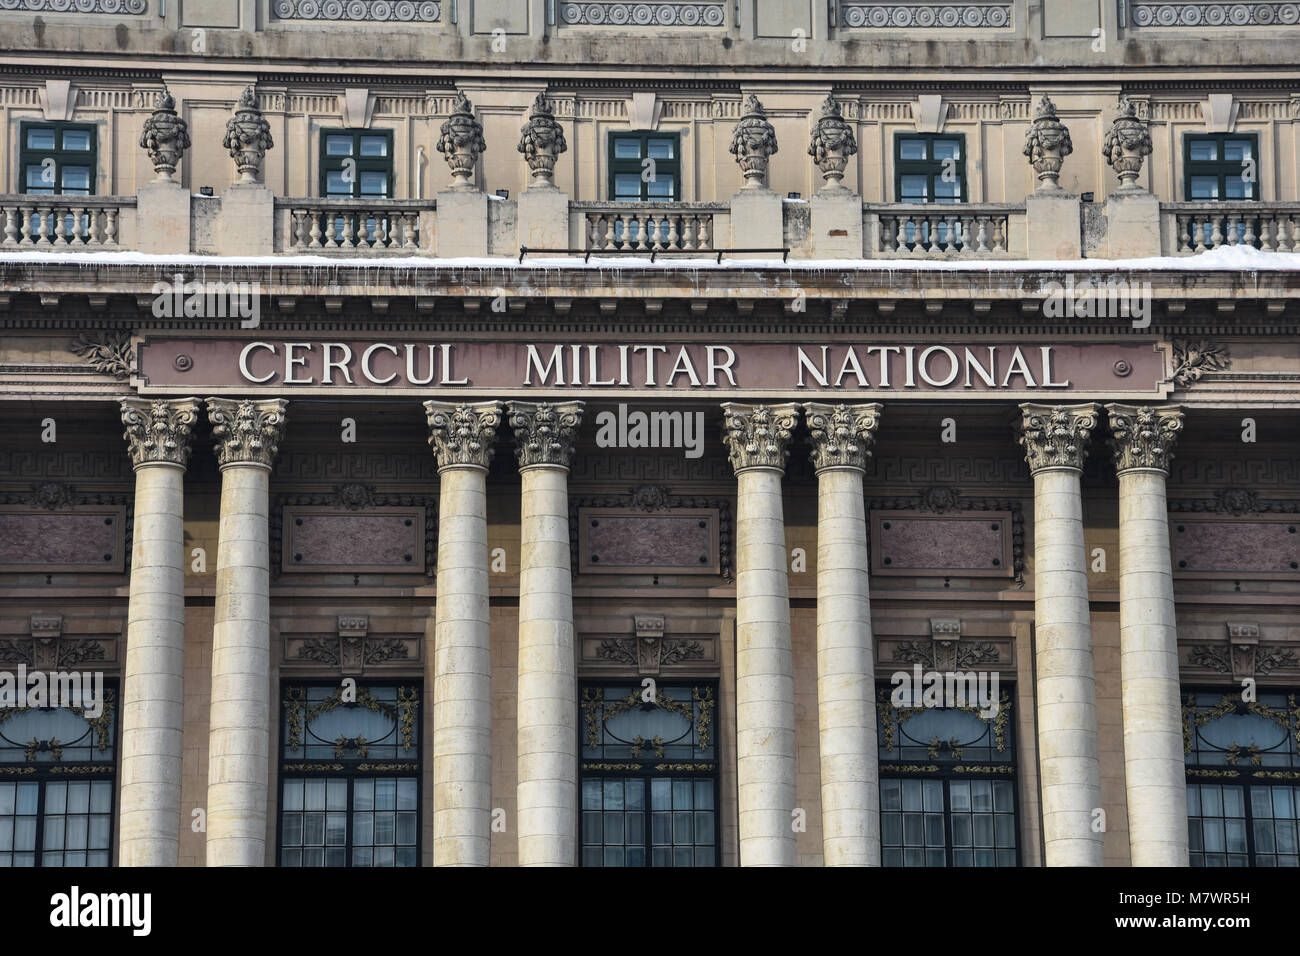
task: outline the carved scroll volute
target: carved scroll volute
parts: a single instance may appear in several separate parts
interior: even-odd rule
[[[516,437],[516,455],[520,469],[533,466],[546,465],[568,468],[574,452],[574,441],[583,416],[583,402],[549,403],[509,402],[509,423]]]
[[[235,464],[255,464],[270,468],[274,463],[285,424],[286,401],[281,399],[259,401],[209,398],[207,404],[219,464],[222,468]]]
[[[126,399],[121,402],[121,417],[124,428],[124,437],[128,443],[133,466],[137,468],[149,464],[165,463],[186,467],[190,453],[192,430],[197,420],[199,406],[196,398],[168,400]]]
[[[1112,434],[1109,442],[1118,472],[1140,469],[1156,469],[1168,474],[1174,446],[1184,424],[1182,411],[1175,407],[1132,406],[1109,403],[1106,408]]]
[[[425,405],[429,430],[429,442],[435,453],[438,467],[473,466],[487,469],[493,457],[495,441],[502,414],[502,405],[498,402],[470,404],[427,401]]]
[[[1049,468],[1068,468],[1082,470],[1087,454],[1088,441],[1097,424],[1099,406],[1093,403],[1068,406],[1045,406],[1026,403],[1021,405],[1022,418],[1017,439],[1024,450],[1031,472]]]
[[[811,437],[810,457],[815,470],[833,467],[848,467],[864,470],[871,451],[883,406],[877,403],[859,405],[806,403],[804,409]]]
[[[724,414],[724,442],[728,450],[729,459],[736,473],[749,468],[772,468],[784,470],[790,442],[799,419],[799,406],[793,403],[778,405],[751,405],[727,402],[723,404]]]

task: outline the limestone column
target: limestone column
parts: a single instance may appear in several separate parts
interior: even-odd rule
[[[1183,425],[1183,413],[1176,407],[1137,407],[1110,403],[1106,408],[1112,433],[1111,444],[1119,479],[1120,649],[1125,777],[1132,866],[1189,866],[1184,750],[1166,487],[1171,452]]]
[[[270,472],[284,428],[286,401],[278,399],[259,401],[210,398],[207,406],[222,478],[211,678],[206,858],[207,866],[264,866],[265,852],[269,750],[271,738],[269,564],[268,521]]]
[[[519,865],[524,866],[573,866],[577,851],[577,699],[567,479],[576,432],[582,421],[582,402],[551,403],[510,402],[508,407],[522,483],[517,719]]]
[[[125,399],[121,405],[121,416],[135,473],[134,527],[129,590],[127,637],[121,708],[120,829],[119,866],[176,866],[178,861],[183,743],[184,570],[183,479],[190,452],[191,430],[197,419],[198,404],[195,398],[172,400]]]
[[[868,551],[863,479],[882,408],[879,404],[853,405],[804,404],[812,441],[811,459],[818,478],[817,568],[817,674],[823,849],[825,866],[880,866],[879,780],[874,693],[874,663],[869,598]]]
[[[1081,496],[1081,476],[1089,438],[1097,423],[1097,405],[1048,406],[1023,404],[1019,438],[1034,478],[1034,518],[1033,541],[1038,735],[1046,866],[1101,866],[1103,833],[1094,831],[1094,810],[1101,807],[1094,672]]]
[[[435,450],[440,481],[433,695],[434,719],[433,750],[434,866],[488,866],[490,853],[492,704],[490,663],[489,578],[486,509],[486,477],[501,416],[501,403],[454,404],[425,401],[430,443]]]
[[[785,533],[781,484],[791,435],[798,422],[799,406],[792,404],[766,406],[724,403],[724,438],[737,479],[736,544],[736,669],[738,816],[741,866],[793,866],[796,861],[796,836],[791,826],[796,797],[793,666]]]

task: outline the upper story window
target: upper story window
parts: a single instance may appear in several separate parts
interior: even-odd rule
[[[391,131],[375,130],[323,130],[321,134],[321,192],[324,197],[355,198],[386,198],[391,196],[393,185],[393,137]]]
[[[960,135],[912,134],[898,134],[895,139],[895,194],[899,203],[957,203],[967,201],[967,187],[965,157],[965,137]]]
[[[419,866],[420,746],[420,687],[416,685],[357,685],[354,699],[345,699],[342,687],[335,685],[286,685],[283,700],[278,857],[281,867]]]
[[[1199,691],[1184,694],[1183,711],[1189,833],[1189,857],[1191,866],[1300,866],[1300,727],[1300,693],[1260,693],[1255,701],[1243,701],[1240,692]]]
[[[1185,201],[1257,200],[1259,196],[1258,136],[1254,134],[1187,134],[1184,139]]]
[[[983,717],[979,707],[893,707],[890,688],[881,688],[877,700],[879,745],[882,860],[884,866],[929,867],[1018,866],[1015,768],[1010,688],[1001,688],[996,713]]]
[[[96,147],[96,130],[93,125],[61,123],[21,123],[20,180],[24,193],[38,194],[91,195],[95,193]]]
[[[680,139],[678,134],[613,132],[609,136],[609,197],[616,201],[676,201],[681,199],[681,174]]]
[[[716,687],[711,682],[688,684],[660,684],[653,702],[644,701],[640,683],[590,685],[582,689],[580,724],[581,736],[582,866],[685,867],[718,865],[716,710]]]
[[[0,708],[0,767],[9,772],[0,775],[0,867],[65,866],[111,866],[112,818],[115,786],[116,692],[105,687],[100,707]]]

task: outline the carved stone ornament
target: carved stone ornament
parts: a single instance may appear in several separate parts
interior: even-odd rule
[[[168,463],[185,467],[189,459],[192,428],[197,421],[199,405],[196,399],[154,400],[133,398],[121,400],[121,417],[133,467],[156,463]]]
[[[1137,183],[1144,159],[1153,150],[1148,121],[1138,117],[1136,104],[1128,98],[1121,95],[1118,114],[1114,119],[1106,134],[1102,151],[1107,163],[1115,170],[1120,181],[1119,191],[1137,191],[1143,189]]]
[[[157,104],[153,112],[144,122],[139,145],[147,151],[159,181],[171,181],[177,165],[191,142],[186,121],[177,115],[173,95],[165,87],[158,96]]]
[[[804,403],[805,417],[811,433],[810,459],[815,470],[833,467],[848,467],[865,470],[883,407],[878,403],[860,405]]]
[[[574,439],[583,417],[583,402],[551,403],[509,402],[509,423],[516,437],[516,455],[520,469],[537,465],[549,465],[567,468],[572,460]]]
[[[820,115],[813,129],[808,154],[813,157],[823,176],[826,191],[843,190],[842,180],[848,159],[859,151],[852,127],[843,119],[838,103],[829,95],[820,107]]]
[[[728,450],[728,456],[736,474],[747,468],[763,467],[784,470],[790,441],[799,419],[799,406],[793,403],[778,405],[750,405],[727,402],[723,404],[724,414],[724,427],[723,440]]]
[[[1087,443],[1097,424],[1098,406],[1092,403],[1072,406],[1044,406],[1025,403],[1021,405],[1022,415],[1021,428],[1016,440],[1024,449],[1031,473],[1042,469],[1063,467],[1081,470],[1087,454]]]
[[[1175,367],[1172,377],[1176,385],[1187,387],[1199,380],[1207,372],[1222,371],[1228,369],[1232,363],[1227,346],[1203,340],[1190,341],[1175,339],[1173,345]]]
[[[449,119],[442,124],[435,148],[443,154],[452,172],[452,187],[460,189],[474,189],[473,177],[475,167],[480,156],[486,149],[482,125],[475,117],[473,105],[463,92],[458,92]]]
[[[1036,173],[1039,184],[1036,191],[1042,193],[1054,193],[1063,192],[1059,184],[1059,175],[1063,159],[1072,153],[1073,148],[1068,128],[1057,117],[1056,108],[1048,96],[1044,95],[1039,102],[1031,125],[1027,130],[1024,151]]]
[[[1182,410],[1174,407],[1132,406],[1108,403],[1106,410],[1112,434],[1109,442],[1118,472],[1136,469],[1158,469],[1168,474],[1170,461],[1173,457],[1173,447],[1184,423]]]
[[[253,464],[270,468],[277,454],[285,423],[286,400],[274,399],[261,401],[209,398],[207,404],[218,462],[221,467],[237,464]]]
[[[532,176],[531,188],[554,188],[554,168],[558,156],[568,150],[563,127],[555,120],[553,110],[545,93],[539,93],[530,108],[527,120],[521,130],[521,138],[516,150],[524,155]]]
[[[121,379],[129,378],[134,370],[134,353],[129,329],[78,334],[69,346],[70,351],[81,358],[96,371]]]
[[[770,157],[778,152],[778,145],[774,129],[757,97],[751,94],[745,98],[742,118],[734,129],[730,149],[741,169],[745,181],[743,189],[766,189]]]
[[[457,404],[428,401],[424,403],[429,431],[429,443],[434,449],[439,468],[458,466],[475,466],[486,469],[493,458],[497,430],[501,422],[502,406],[498,401],[473,404],[461,403]]]
[[[1240,488],[1226,488],[1215,491],[1214,500],[1214,512],[1220,514],[1230,514],[1234,516],[1240,516],[1257,513],[1259,509],[1259,501],[1258,494],[1252,490]]]
[[[239,183],[258,183],[257,175],[266,152],[274,146],[269,125],[258,106],[255,88],[251,85],[245,88],[238,101],[234,115],[228,122],[223,144],[234,160],[241,176]]]

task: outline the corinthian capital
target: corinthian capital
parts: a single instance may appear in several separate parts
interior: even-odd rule
[[[784,470],[790,439],[799,419],[799,406],[793,403],[778,405],[749,405],[728,402],[721,405],[724,410],[724,440],[733,469],[738,473],[747,468],[764,467]]]
[[[1170,461],[1173,457],[1173,447],[1184,423],[1182,410],[1175,406],[1158,407],[1109,404],[1105,406],[1112,433],[1109,443],[1119,472],[1136,469],[1158,469],[1168,474]]]
[[[218,462],[221,467],[234,464],[255,464],[271,468],[278,451],[278,444],[284,433],[286,400],[278,399],[257,401],[232,399],[208,398],[207,403],[209,420],[212,425]]]
[[[197,399],[153,400],[131,398],[121,402],[121,417],[134,468],[153,463],[168,463],[185,467],[189,458],[192,428],[197,419],[199,405]]]
[[[1087,444],[1098,418],[1098,406],[1094,403],[1066,406],[1045,406],[1026,403],[1021,405],[1022,419],[1017,440],[1024,449],[1031,473],[1048,468],[1072,468],[1081,470],[1087,454]]]
[[[550,465],[568,468],[574,451],[573,443],[583,416],[583,402],[560,403],[509,402],[509,423],[516,437],[516,455],[520,469],[537,465]]]
[[[849,467],[865,470],[883,407],[877,403],[856,405],[804,403],[805,418],[811,432],[812,444],[810,458],[815,470],[832,467]]]
[[[501,421],[502,405],[498,401],[473,404],[426,401],[425,406],[429,431],[429,443],[434,448],[439,469],[460,465],[487,468],[493,456],[497,429]]]

